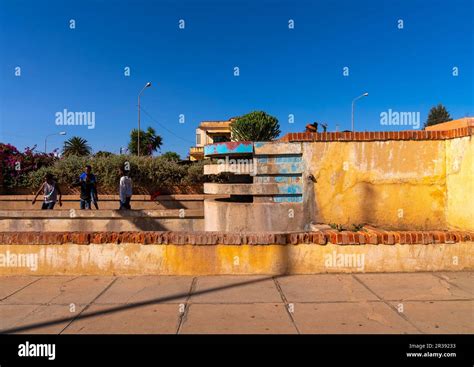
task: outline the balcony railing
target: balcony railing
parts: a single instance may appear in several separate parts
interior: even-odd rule
[[[190,150],[190,154],[203,154],[204,150],[204,147],[191,147]]]

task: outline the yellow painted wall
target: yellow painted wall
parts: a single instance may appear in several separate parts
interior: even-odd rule
[[[447,199],[446,214],[448,226],[452,229],[474,229],[474,151],[473,136],[456,139],[446,140],[446,163]]]
[[[334,223],[350,226],[354,224],[367,223],[387,229],[410,230],[474,229],[474,145],[472,136],[445,140],[350,142],[317,142],[304,144],[304,157],[307,168],[306,172],[313,174],[317,181],[314,185],[306,182],[305,193],[314,195],[314,208],[308,208],[313,212],[313,222]]]
[[[392,228],[401,230],[442,229],[447,227],[445,211],[446,205],[446,168],[445,141],[441,140],[431,141],[385,141],[363,142],[317,142],[304,144],[304,157],[308,172],[312,173],[317,181],[313,188],[307,184],[308,190],[314,190],[315,212],[315,221],[325,223],[335,223],[347,225],[362,223],[368,223],[388,229]]]
[[[474,247],[472,242],[460,242],[452,244],[380,245],[341,245],[328,244],[323,246],[311,244],[287,245],[212,245],[206,246],[178,245],[102,244],[78,245],[74,244],[62,245],[0,245],[0,256],[25,254],[37,256],[37,268],[0,265],[0,276],[15,275],[186,275],[237,274],[296,274],[376,272],[452,271],[474,270],[473,253]]]

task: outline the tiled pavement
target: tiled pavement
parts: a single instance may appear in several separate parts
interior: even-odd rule
[[[434,273],[333,274],[278,276],[201,276],[197,277],[171,276],[110,277],[102,276],[0,277],[0,328],[1,332],[70,334],[78,333],[274,333],[474,333],[474,272],[440,272]]]

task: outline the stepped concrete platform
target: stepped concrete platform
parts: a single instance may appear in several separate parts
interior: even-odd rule
[[[157,194],[153,195],[133,195],[131,203],[132,208],[142,210],[165,209],[203,209],[203,199],[210,196],[200,194],[180,195],[162,195]],[[35,205],[31,205],[34,195],[0,195],[0,210],[22,210],[41,209],[42,201],[42,195],[39,196]],[[100,209],[113,210],[118,209],[119,205],[119,195],[99,195],[99,205]],[[79,203],[80,199],[79,195],[63,195],[62,199],[63,205],[60,209],[79,209]],[[55,209],[59,209],[58,205]]]
[[[16,276],[0,277],[0,333],[88,334],[145,333],[160,334],[214,333],[227,334],[265,333],[370,334],[474,334],[473,310],[474,302],[474,272],[434,272],[433,273],[333,274],[278,276],[149,276],[127,277],[105,276]]]
[[[186,209],[145,210],[81,210],[77,209],[33,210],[0,210],[0,231],[11,232],[34,231],[38,232],[59,231],[144,231],[154,231],[158,230],[181,231],[203,230],[204,226],[203,209]]]

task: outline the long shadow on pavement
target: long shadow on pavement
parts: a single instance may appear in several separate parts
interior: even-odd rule
[[[182,293],[135,303],[122,305],[108,309],[89,313],[81,314],[77,316],[53,319],[53,320],[15,327],[3,330],[0,330],[0,334],[15,333],[33,330],[39,328],[60,324],[66,322],[71,322],[122,311],[124,310],[138,308],[140,307],[174,300],[189,296],[190,292]],[[280,276],[270,276],[272,277],[267,277],[233,284],[212,288],[194,292],[190,295],[199,295],[227,289],[261,282],[278,277]],[[90,305],[90,304],[84,309],[84,313]]]

